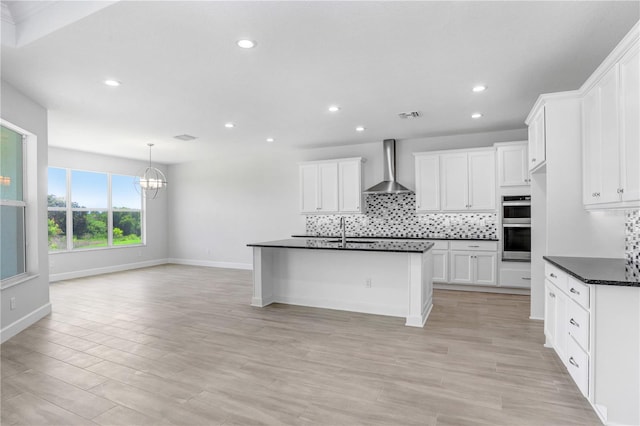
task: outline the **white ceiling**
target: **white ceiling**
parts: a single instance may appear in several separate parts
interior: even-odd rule
[[[148,155],[146,143],[155,142],[154,161],[173,163],[192,160],[224,147],[238,151],[296,146],[322,146],[370,142],[390,138],[400,139],[523,128],[525,118],[539,94],[578,88],[640,17],[639,1],[499,2],[229,2],[130,1],[107,4],[74,15],[75,22],[54,28],[17,47],[2,46],[2,78],[50,110],[49,145],[141,159]],[[257,41],[257,47],[248,51],[237,47],[236,40],[247,37]],[[399,120],[397,112],[420,110],[424,117],[414,120]],[[110,77],[123,82],[119,88],[107,87],[101,82]],[[485,93],[472,94],[471,87],[482,82],[489,87]],[[199,138],[186,143],[172,138],[187,133]],[[36,14],[61,13],[53,7],[39,7]],[[341,111],[332,115],[326,109],[331,104],[340,105]],[[469,117],[477,110],[485,115],[477,121]],[[229,120],[237,125],[233,130],[223,127]],[[357,125],[366,126],[366,132],[354,132]],[[277,138],[271,146],[265,142],[266,137]],[[17,10],[9,1],[2,7]],[[33,18],[26,13],[22,24]],[[70,4],[83,2],[46,2]]]

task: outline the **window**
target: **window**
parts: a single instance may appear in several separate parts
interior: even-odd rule
[[[50,167],[48,172],[49,176],[48,204],[49,252],[142,244],[142,196],[135,191],[133,184],[134,177],[130,176]]]
[[[21,275],[26,273],[26,232],[25,225],[27,204],[24,190],[25,178],[25,151],[23,135],[4,126],[0,126],[0,249],[1,253],[0,268],[0,280],[4,280]]]

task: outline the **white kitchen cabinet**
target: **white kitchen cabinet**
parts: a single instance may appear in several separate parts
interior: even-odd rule
[[[440,211],[440,178],[439,155],[416,155],[415,162],[416,201],[416,210],[421,212]]]
[[[583,100],[583,147],[585,168],[584,172],[583,195],[585,204],[595,204],[619,201],[620,175],[619,165],[620,159],[620,149],[618,129],[618,84],[618,66],[616,65],[586,94]]]
[[[495,151],[492,149],[488,150],[468,152],[468,188],[469,210],[494,210],[496,206],[496,198],[495,189],[496,191],[495,176],[496,171],[495,162]]]
[[[473,284],[473,258],[474,252],[460,251],[450,251],[450,282],[460,284]]]
[[[496,285],[497,253],[497,242],[481,241],[450,241],[450,263],[449,282],[456,284],[472,284],[492,286]]]
[[[460,211],[469,209],[468,168],[467,152],[456,152],[454,153],[440,155],[442,191],[442,210],[449,211]]]
[[[638,166],[640,162],[640,109],[639,105],[640,91],[640,55],[637,43],[585,93],[583,100],[583,201],[588,208],[632,208],[640,205],[640,172]]]
[[[357,159],[355,160],[344,160],[338,162],[338,185],[339,203],[338,208],[339,212],[343,212],[360,213],[363,199],[362,190],[362,178],[361,161]]]
[[[621,60],[620,65],[621,109],[620,113],[621,123],[620,131],[621,153],[621,187],[623,191],[621,195],[623,202],[634,202],[640,200],[640,144],[640,43],[636,42]]]
[[[531,288],[531,262],[502,261],[499,268],[499,287],[520,288]]]
[[[529,148],[529,171],[533,172],[544,165],[546,161],[546,126],[545,107],[541,106],[532,117],[528,124]]]
[[[589,360],[591,351],[590,340],[590,307],[589,286],[585,285],[553,265],[545,263],[545,320],[544,329],[546,341],[545,345],[554,349],[585,397],[589,397]]]
[[[528,143],[526,142],[506,143],[501,143],[495,144],[497,157],[498,184],[500,187],[523,186],[530,186],[530,181],[529,168],[527,163],[528,155]]]
[[[362,209],[362,158],[351,158],[349,159],[331,160],[301,163],[299,167],[300,173],[300,212],[306,214],[361,213]]]
[[[448,268],[449,250],[444,250],[432,249],[433,257],[433,281],[436,282],[444,283],[448,282]]]
[[[469,284],[492,285],[496,285],[496,270],[497,254],[492,252],[472,252],[452,250],[450,253],[450,283],[461,284]]]
[[[440,155],[440,169],[442,201],[441,205],[443,211],[472,211],[495,210],[495,150],[487,149],[467,151],[456,151]]]
[[[546,279],[545,284],[545,307],[544,330],[546,341],[545,345],[554,349],[565,365],[567,364],[566,353],[568,332],[566,325],[567,295],[550,281]]]

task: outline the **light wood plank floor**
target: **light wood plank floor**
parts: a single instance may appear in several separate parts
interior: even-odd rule
[[[521,296],[445,291],[436,291],[433,310],[425,329],[404,327],[404,319],[284,305],[256,308],[249,306],[252,274],[248,271],[171,265],[155,267],[57,283],[51,285],[52,314],[2,345],[2,425],[26,424],[37,425],[118,425],[315,424],[338,425],[373,424],[400,425],[587,425],[600,423],[552,351],[543,347],[542,322],[528,320],[529,297]]]

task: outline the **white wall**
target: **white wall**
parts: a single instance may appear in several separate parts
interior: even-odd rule
[[[247,243],[287,238],[305,231],[304,216],[299,214],[299,198],[298,161],[355,157],[364,157],[367,161],[364,165],[364,188],[371,186],[382,180],[382,140],[364,144],[305,149],[287,149],[268,144],[262,150],[245,153],[221,152],[217,155],[189,163],[170,166],[171,184],[169,188],[169,257],[174,262],[213,266],[250,268],[252,260],[251,249],[246,247]],[[435,150],[489,146],[496,142],[500,142],[526,139],[526,129],[508,131],[427,138],[398,140],[396,148],[399,182],[414,189],[414,161],[412,153]]]
[[[3,119],[37,136],[37,170],[35,176],[37,180],[37,224],[36,235],[31,237],[27,235],[28,240],[37,246],[35,258],[38,266],[38,276],[27,281],[1,290],[0,295],[0,341],[4,341],[26,328],[50,312],[47,248],[47,200],[46,196],[47,180],[47,111],[3,80],[1,86],[1,115]],[[10,309],[10,298],[15,298],[16,306],[15,310]]]
[[[159,198],[146,200],[146,246],[141,246],[110,248],[53,253],[49,254],[49,269],[51,281],[66,279],[165,263],[168,256],[167,219],[168,193],[160,193]],[[135,175],[144,167],[148,166],[148,162],[115,157],[53,147],[49,147],[49,166],[101,172],[108,172],[127,175]],[[158,167],[166,173],[166,167],[155,163],[153,167]],[[167,175],[167,180],[171,183],[171,177]]]

